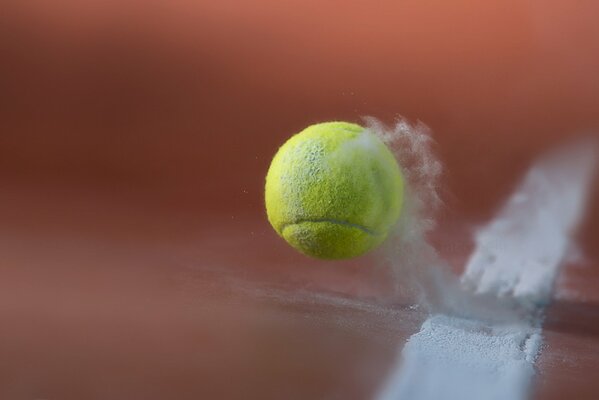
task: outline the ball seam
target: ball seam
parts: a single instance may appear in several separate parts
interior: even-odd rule
[[[355,224],[350,222],[337,220],[333,219],[302,219],[292,222],[286,223],[280,226],[280,231],[281,233],[287,228],[291,226],[296,225],[303,223],[330,223],[343,226],[354,228],[360,230],[365,233],[372,236],[377,236],[381,234],[379,233],[359,224]]]

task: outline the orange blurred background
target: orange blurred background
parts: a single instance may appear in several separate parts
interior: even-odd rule
[[[506,193],[534,154],[572,135],[596,130],[599,124],[599,27],[595,22],[599,7],[594,1],[379,1],[375,2],[307,1],[37,1],[6,1],[0,19],[0,76],[2,89],[0,171],[4,180],[63,182],[139,190],[173,204],[186,204],[201,213],[261,213],[263,177],[273,152],[289,135],[314,122],[335,119],[357,120],[368,114],[390,123],[398,115],[425,122],[434,130],[440,155],[447,166],[448,202],[458,212],[480,216],[497,206],[498,195]]]
[[[206,394],[213,380],[205,379],[201,388],[195,386],[194,364],[186,358],[197,337],[189,334],[187,322],[222,349],[236,342],[225,361],[212,353],[220,369],[254,370],[254,364],[234,364],[257,340],[268,341],[251,322],[239,322],[239,308],[232,307],[230,318],[216,313],[179,316],[181,282],[172,285],[168,259],[196,263],[246,263],[254,269],[285,282],[304,260],[276,238],[263,215],[263,181],[272,155],[288,136],[315,122],[338,119],[359,122],[362,116],[373,116],[391,124],[398,115],[430,125],[437,143],[436,150],[446,167],[442,221],[466,221],[466,226],[490,218],[536,155],[578,135],[595,135],[599,130],[599,5],[596,1],[516,0],[251,1],[129,0],[4,0],[0,19],[0,234],[3,256],[0,319],[12,328],[0,334],[0,357],[17,362],[0,370],[0,381],[13,399],[49,394],[70,398],[153,398],[127,379],[163,379],[154,393],[174,393],[172,388],[192,388],[186,394]],[[582,235],[585,253],[599,258],[599,209],[596,195]],[[304,273],[326,286],[339,288],[341,266]],[[195,282],[192,290],[200,303],[213,286]],[[319,388],[324,375],[314,372],[313,382],[300,390]],[[266,363],[261,367],[266,376],[284,364]],[[181,374],[163,375],[165,359]],[[362,293],[352,279],[341,291]],[[62,377],[73,375],[80,378],[74,390]],[[348,269],[357,282],[366,277],[355,269]],[[255,398],[282,398],[254,390]],[[112,368],[113,374],[97,381],[103,370]],[[232,236],[245,245],[225,245]],[[110,393],[102,381],[121,389]],[[302,398],[320,398],[316,389]],[[62,357],[67,360],[56,370],[55,360]],[[123,367],[118,353],[129,354]],[[258,305],[248,315],[262,315]],[[164,349],[153,357],[147,349]],[[31,364],[43,368],[32,375]]]

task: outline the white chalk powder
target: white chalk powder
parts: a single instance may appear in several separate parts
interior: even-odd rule
[[[389,381],[389,385],[379,398],[387,400],[409,399],[414,400],[466,400],[470,399],[485,400],[516,400],[522,397],[534,372],[532,362],[538,349],[539,330],[526,323],[499,325],[491,325],[477,321],[439,315],[430,318],[424,323],[420,332],[412,336],[403,350],[403,363],[398,375]]]
[[[400,361],[377,398],[381,400],[525,400],[529,395],[531,379],[534,374],[534,362],[542,342],[541,329],[542,308],[549,300],[557,272],[569,249],[571,235],[583,213],[587,191],[594,167],[595,153],[593,148],[583,145],[566,148],[542,159],[532,167],[519,188],[496,218],[477,235],[475,250],[462,277],[463,288],[472,293],[471,302],[475,303],[481,298],[495,298],[502,306],[517,310],[518,319],[495,318],[492,307],[485,318],[462,318],[446,315],[433,315],[422,326],[421,331],[410,338],[402,351]]]
[[[594,148],[585,144],[578,144],[544,157],[530,169],[519,190],[508,202],[497,218],[478,234],[476,240],[477,245],[462,278],[464,286],[480,294],[491,294],[499,298],[511,298],[530,308],[546,304],[549,300],[557,270],[570,248],[570,233],[574,230],[584,211],[589,186],[594,168]]]

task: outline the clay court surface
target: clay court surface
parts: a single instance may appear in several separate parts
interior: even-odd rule
[[[473,248],[473,232],[492,217],[536,156],[579,135],[596,136],[599,131],[599,26],[595,23],[599,8],[591,2],[456,2],[353,4],[310,2],[148,2],[143,7],[135,2],[14,2],[0,16],[0,87],[0,377],[0,398],[14,399],[370,399],[378,392],[406,339],[419,330],[427,315],[408,298],[394,297],[388,271],[378,253],[347,262],[316,262],[293,252],[270,228],[263,212],[263,181],[271,156],[288,136],[312,122],[335,119],[358,121],[367,114],[391,123],[397,114],[427,123],[433,131],[436,152],[446,166],[442,194],[445,202],[431,240],[458,274]],[[564,265],[543,325],[544,346],[537,363],[534,399],[594,399],[599,386],[599,210],[596,189],[578,236],[582,258]]]

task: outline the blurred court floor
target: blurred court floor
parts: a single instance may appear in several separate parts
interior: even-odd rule
[[[27,188],[22,185],[2,185],[1,227],[0,335],[0,393],[3,398],[20,399],[123,399],[208,398],[231,399],[373,399],[406,339],[418,330],[425,316],[408,301],[389,301],[389,275],[375,255],[349,262],[329,263],[309,260],[292,252],[272,231],[264,219],[208,218],[181,211],[170,213],[143,199],[88,190]],[[561,276],[556,299],[547,312],[544,334],[546,343],[538,363],[539,399],[592,398],[596,386],[595,371],[599,366],[599,278],[597,265],[570,265]],[[470,250],[470,227],[448,224],[433,241],[456,244],[445,247],[448,258],[459,268]]]
[[[377,281],[368,265],[330,265],[306,262],[288,251],[262,220],[209,220],[193,215],[170,215],[137,201],[117,202],[96,192],[42,191],[3,186],[2,198],[0,321],[1,397],[14,399],[55,398],[68,399],[265,398],[367,398],[375,390],[394,358],[398,343],[417,328],[422,316],[408,309],[409,304],[383,305],[375,299]]]

